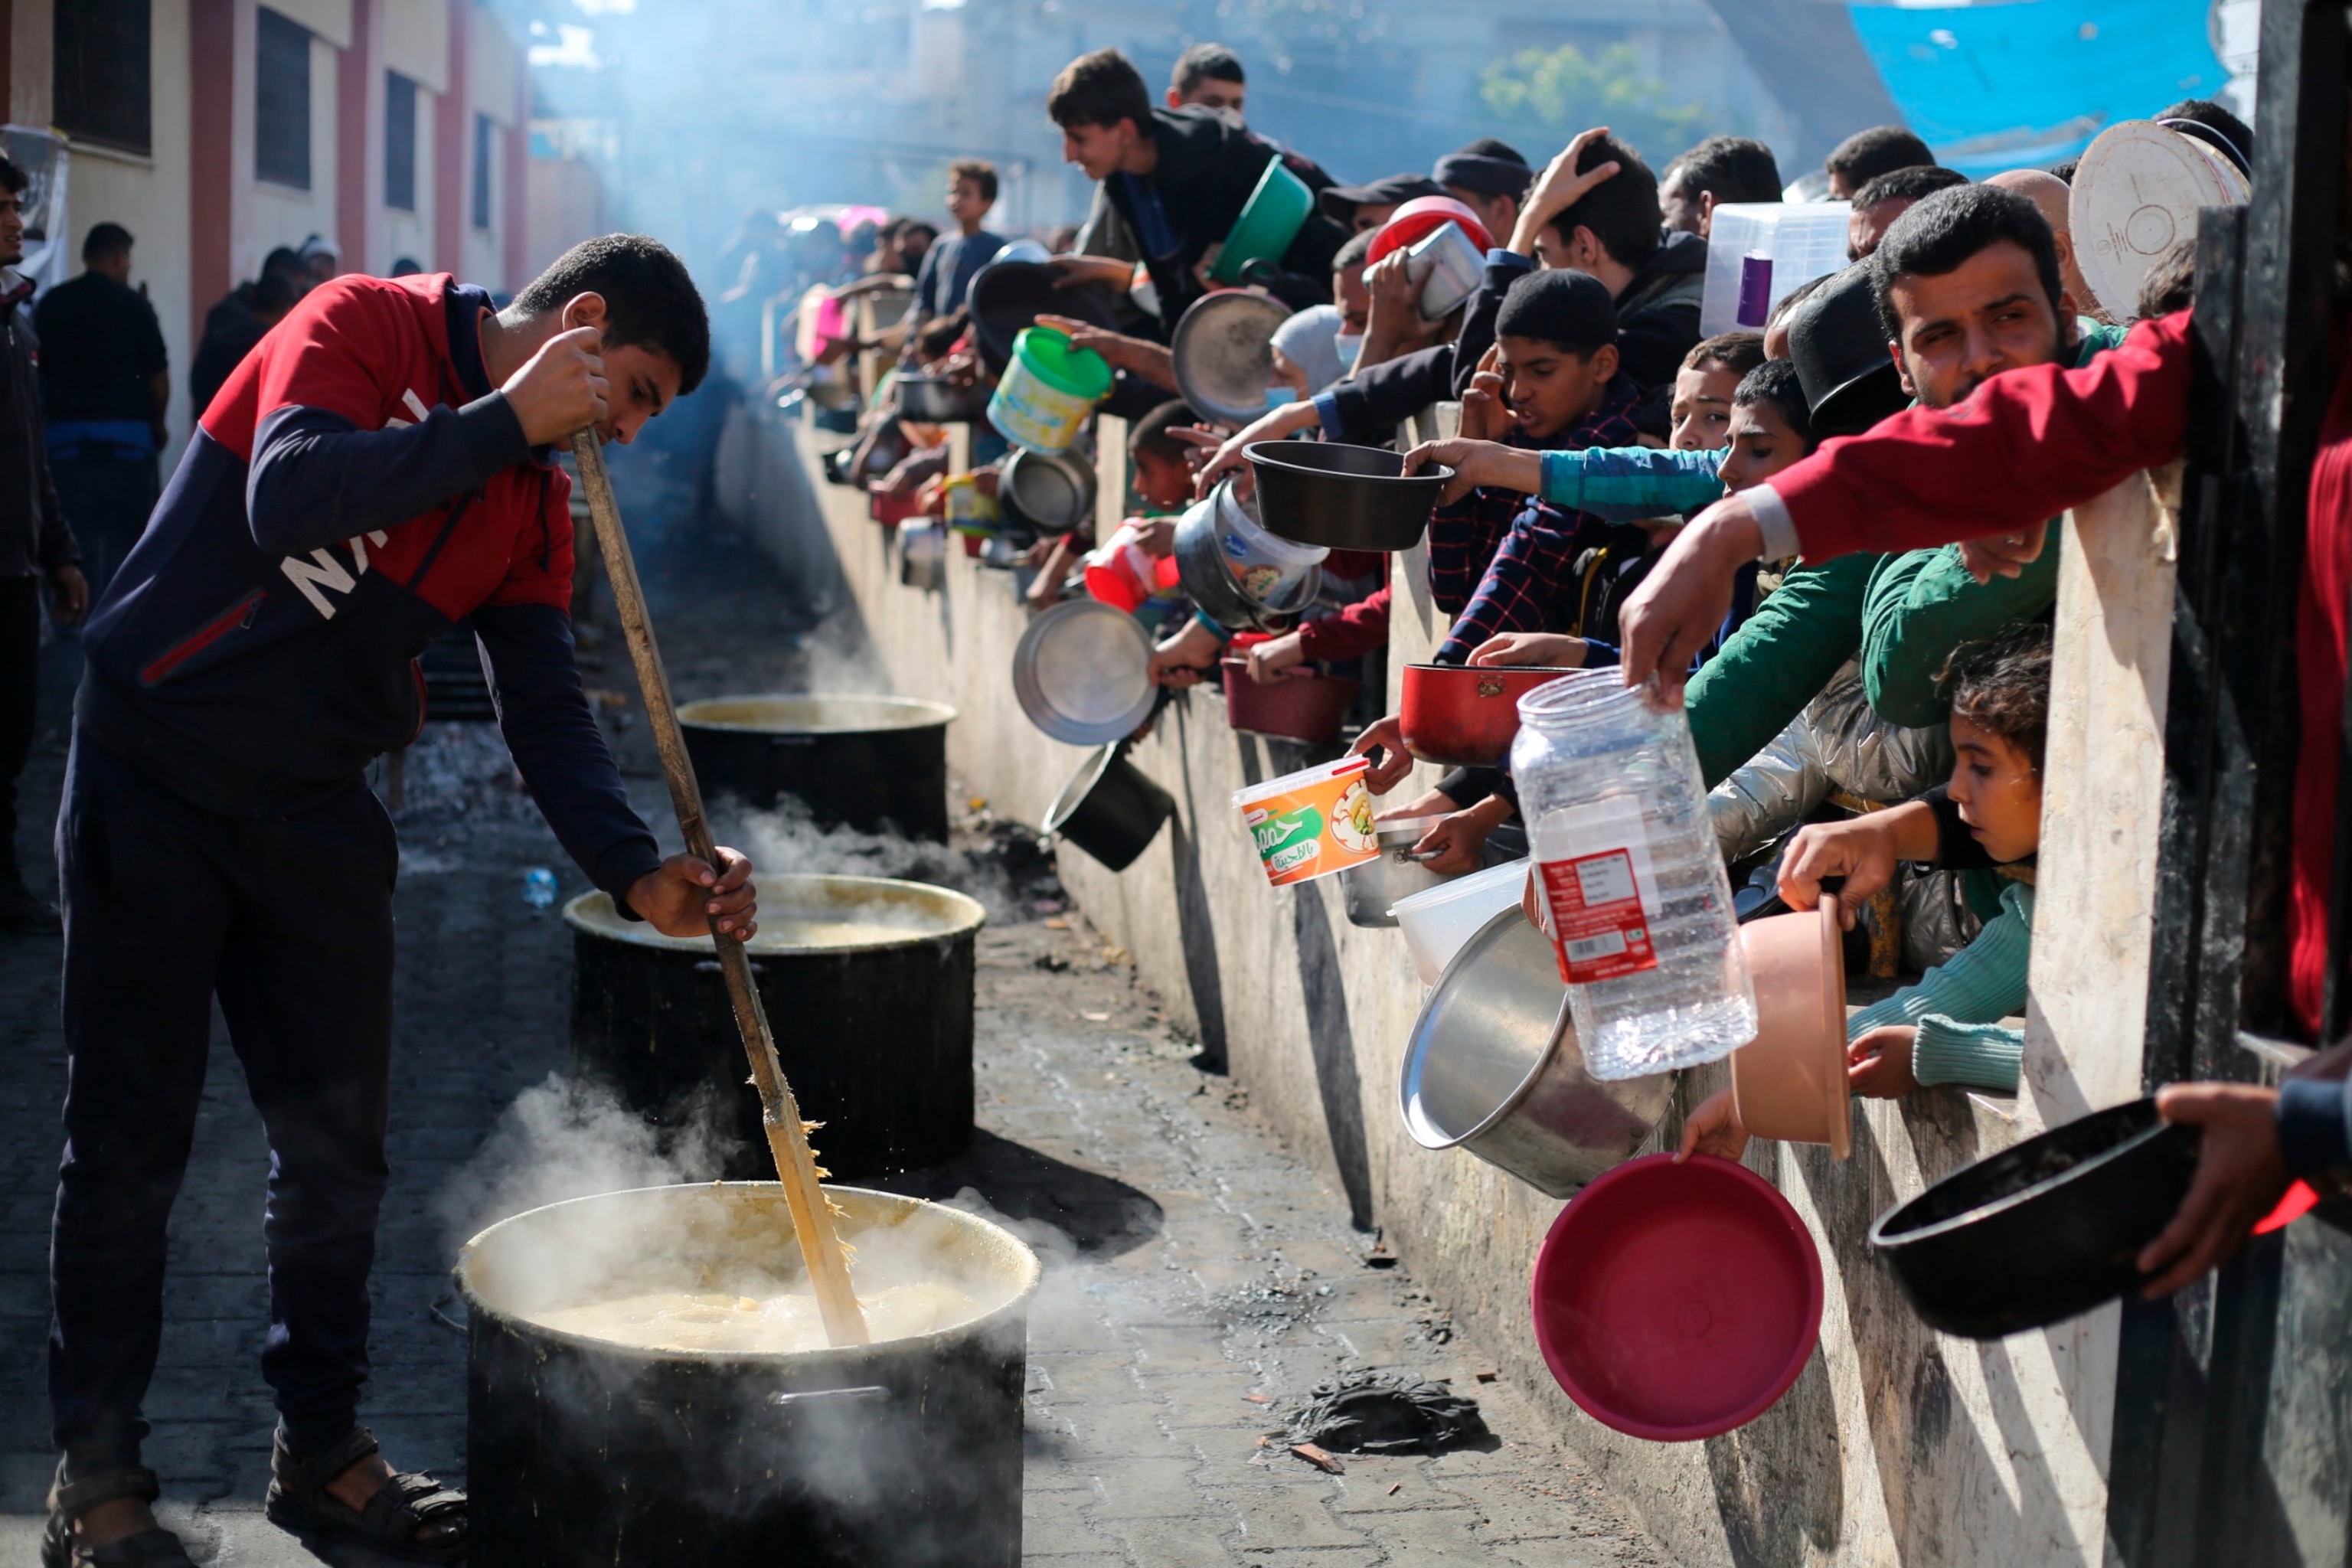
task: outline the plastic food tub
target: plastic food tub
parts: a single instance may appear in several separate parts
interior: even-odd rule
[[[1370,797],[1361,778],[1370,764],[1366,757],[1351,756],[1279,777],[1234,794],[1233,805],[1252,837],[1270,886],[1282,887],[1339,872],[1380,856]]]
[[[1496,915],[1520,903],[1528,864],[1524,858],[1473,873],[1399,901],[1391,910],[1403,934],[1423,984],[1433,986],[1454,954]]]

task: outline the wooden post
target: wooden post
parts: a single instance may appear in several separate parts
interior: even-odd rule
[[[782,1072],[742,942],[720,936],[712,917],[712,939],[763,1109],[763,1125],[829,1340],[835,1346],[868,1344],[869,1334],[849,1279],[846,1258],[837,1237],[803,1120]],[[574,435],[572,447],[652,731],[688,851],[716,866],[715,847],[634,562],[593,429]]]

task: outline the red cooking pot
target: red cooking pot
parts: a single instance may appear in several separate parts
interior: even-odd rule
[[[1549,667],[1461,666],[1423,663],[1408,665],[1402,675],[1401,718],[1404,747],[1416,759],[1446,766],[1491,768],[1505,757],[1519,725],[1517,700],[1529,690],[1575,671]]]
[[[1322,746],[1337,741],[1342,721],[1352,706],[1360,686],[1356,680],[1314,673],[1286,673],[1284,679],[1264,686],[1250,679],[1246,659],[1227,657],[1221,662],[1229,723],[1235,731]]]
[[[869,488],[869,515],[872,520],[887,528],[894,529],[898,522],[906,519],[921,515],[921,507],[914,493],[893,497],[878,488]]]

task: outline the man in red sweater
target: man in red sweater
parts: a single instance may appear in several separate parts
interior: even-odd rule
[[[2180,454],[2187,426],[2192,356],[2190,317],[2185,310],[2139,324],[2120,349],[2076,370],[2045,365],[1999,375],[1948,411],[1913,410],[1853,440],[1835,441],[1770,483],[1719,502],[1688,527],[1627,611],[1626,681],[1636,685],[1654,674],[1672,700],[1679,700],[1687,649],[1720,617],[1733,571],[1743,561],[1801,549],[1807,559],[1970,541],[1969,563],[1981,578],[2013,574],[2042,549],[2047,518]],[[2306,1031],[2316,1035],[2324,985],[2347,657],[2347,594],[2352,594],[2352,354],[2337,342],[2338,374],[2309,481],[2306,542],[2296,622],[2302,738],[2295,777],[2288,929],[2291,1004]],[[2173,1085],[2158,1095],[2163,1115],[2206,1129],[2198,1181],[2172,1226],[2142,1254],[2154,1295],[2175,1290],[2231,1257],[2294,1175],[2352,1165],[2352,1090],[2340,1082],[2299,1078],[2278,1090],[2228,1084]]]

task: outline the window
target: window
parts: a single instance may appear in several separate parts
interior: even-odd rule
[[[256,178],[300,190],[310,189],[310,33],[298,24],[267,8],[257,9],[257,51]]]
[[[486,230],[491,227],[492,195],[491,192],[493,122],[488,116],[477,113],[474,122],[472,202],[471,216],[473,227]]]
[[[387,72],[384,157],[384,201],[388,207],[413,212],[415,208],[415,189],[417,83],[397,72]]]
[[[56,125],[75,139],[144,153],[152,150],[150,72],[150,0],[71,0],[54,11],[53,110]]]

